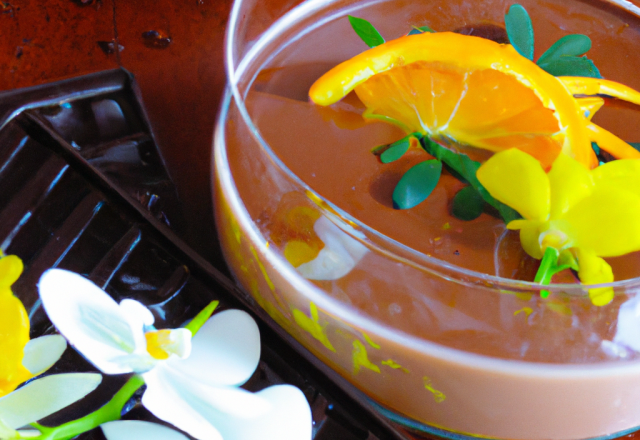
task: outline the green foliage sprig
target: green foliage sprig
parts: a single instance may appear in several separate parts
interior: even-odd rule
[[[457,192],[452,204],[452,214],[460,219],[471,220],[478,217],[485,209],[487,204],[495,208],[506,223],[521,217],[516,211],[493,198],[477,179],[476,172],[481,164],[470,159],[467,155],[455,152],[440,145],[419,133],[412,133],[406,137],[389,145],[376,149],[382,163],[389,163],[399,159],[409,150],[412,140],[418,140],[423,149],[433,156],[435,160],[424,161],[411,168],[402,176],[393,193],[393,205],[398,209],[409,209],[424,201],[432,192],[440,178],[443,164],[455,176],[470,185]],[[561,38],[539,57],[536,63],[542,69],[555,76],[580,76],[602,78],[593,61],[583,55],[591,49],[591,41],[588,36],[580,34],[571,34]],[[533,25],[525,8],[518,4],[513,4],[505,16],[505,26],[510,43],[521,55],[533,61],[535,43]],[[349,15],[350,24],[358,36],[370,47],[376,47],[386,41],[369,21]],[[407,35],[436,32],[428,26],[414,27]]]
[[[534,33],[532,23],[528,14],[524,7],[516,4],[511,6],[505,17],[505,26],[510,43],[522,56],[533,61],[534,51]]]
[[[470,220],[479,216],[485,209],[484,202],[496,209],[506,223],[521,217],[516,211],[492,197],[479,181],[476,176],[476,172],[482,163],[470,159],[466,154],[456,152],[442,146],[417,131],[381,150],[380,158],[385,164],[397,160],[405,154],[409,149],[412,139],[417,140],[422,148],[428,153],[435,158],[435,162],[442,162],[456,177],[470,184],[455,197],[459,200],[454,202],[453,213],[456,217],[466,220]],[[424,201],[432,192],[440,178],[442,167],[434,164],[434,160],[428,160],[420,163],[411,168],[402,176],[393,193],[393,205],[398,209],[409,209]],[[462,209],[462,204],[468,204],[468,208]]]
[[[536,63],[542,69],[555,76],[578,76],[598,78],[602,77],[594,62],[584,55],[591,49],[592,43],[588,36],[580,34],[571,34],[562,37],[540,56]],[[511,45],[524,57],[533,61],[535,41],[533,25],[529,15],[525,8],[518,4],[513,4],[505,16],[505,28]],[[368,46],[372,48],[384,43],[384,39],[374,26],[366,20],[352,16],[348,16],[351,25],[355,32]],[[414,27],[407,35],[413,35],[427,32],[431,33],[436,32],[428,26]]]
[[[348,19],[353,29],[356,33],[363,41],[366,44],[371,48],[375,47],[384,43],[385,41],[384,39],[374,26],[367,20],[349,15]]]
[[[571,34],[561,38],[539,57],[536,63],[542,69],[555,76],[577,76],[603,78],[592,60],[583,55],[591,49],[591,41],[588,36],[580,34]],[[515,3],[509,9],[505,17],[505,26],[510,43],[521,55],[533,61],[534,51],[534,34],[532,22],[525,8]]]

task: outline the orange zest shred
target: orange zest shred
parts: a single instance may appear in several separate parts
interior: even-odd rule
[[[554,77],[518,53],[512,46],[477,37],[446,32],[405,36],[368,50],[336,66],[314,83],[309,94],[314,103],[324,106],[334,104],[353,90],[366,106],[365,116],[389,121],[410,132],[418,131],[437,140],[452,142],[496,152],[515,147],[534,156],[546,170],[561,151],[589,169],[596,167],[598,162],[590,142],[598,142],[600,147],[617,158],[640,158],[640,153],[614,135],[593,124],[590,119],[605,101],[597,95],[607,95],[640,105],[640,92],[612,81],[590,78]]]

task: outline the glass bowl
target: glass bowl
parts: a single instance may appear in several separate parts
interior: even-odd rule
[[[389,39],[404,35],[414,26],[428,25],[437,30],[467,29],[502,23],[510,2],[494,0],[423,0],[267,2],[237,0],[227,29],[226,62],[229,84],[217,124],[213,166],[216,222],[225,258],[237,281],[270,316],[321,360],[362,391],[384,415],[416,431],[452,438],[476,436],[499,439],[579,439],[617,437],[640,428],[640,309],[638,259],[610,263],[627,278],[610,284],[616,298],[603,308],[591,304],[585,287],[574,283],[549,285],[550,296],[542,299],[539,285],[511,277],[527,279],[519,242],[500,221],[488,215],[467,223],[447,217],[447,190],[417,214],[399,214],[389,206],[388,195],[399,169],[381,167],[370,152],[373,147],[399,139],[404,133],[385,123],[363,123],[357,101],[351,99],[324,110],[307,102],[308,87],[329,68],[367,48],[350,30],[346,14],[369,19]],[[587,33],[594,43],[589,53],[606,77],[640,89],[640,78],[633,75],[640,61],[636,48],[640,47],[638,7],[623,1],[570,0],[538,1],[522,1],[535,26],[537,55],[566,33]],[[599,123],[630,142],[640,140],[637,109],[615,105],[598,115]],[[326,146],[339,143],[345,154],[326,154]]]

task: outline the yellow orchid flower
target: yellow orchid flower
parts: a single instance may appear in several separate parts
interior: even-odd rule
[[[640,223],[632,220],[640,217],[640,159],[624,159],[612,161],[589,171],[576,160],[561,153],[554,162],[550,171],[546,174],[538,160],[518,149],[509,149],[494,155],[477,170],[477,177],[492,196],[519,212],[523,218],[509,223],[507,228],[520,231],[521,244],[527,253],[537,259],[547,259],[545,254],[550,252],[566,266],[577,268],[580,281],[585,284],[599,284],[612,282],[614,278],[611,268],[602,257],[620,256],[640,249]],[[593,305],[605,305],[613,299],[613,288],[606,287],[588,290]]]
[[[0,397],[5,395],[14,390],[18,385],[32,377],[31,373],[23,366],[22,362],[25,347],[29,341],[29,333],[30,327],[27,313],[22,303],[11,291],[11,286],[19,277],[23,269],[23,262],[16,256],[10,255],[0,257]]]
[[[30,340],[30,324],[28,315],[21,301],[13,294],[11,287],[23,272],[23,264],[20,258],[14,255],[4,256],[0,250],[0,398],[9,394],[13,391],[22,383],[46,371],[61,357],[67,346],[66,341],[61,335],[46,335]]]

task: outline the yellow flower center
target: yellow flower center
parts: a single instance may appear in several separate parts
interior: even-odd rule
[[[571,247],[572,243],[569,237],[565,232],[559,230],[551,229],[541,233],[539,237],[539,245],[543,254],[547,247],[551,247],[560,251]]]
[[[189,355],[191,334],[187,329],[164,329],[145,333],[147,345],[147,350],[152,357],[159,360],[163,360],[168,359],[173,353],[182,359]]]

